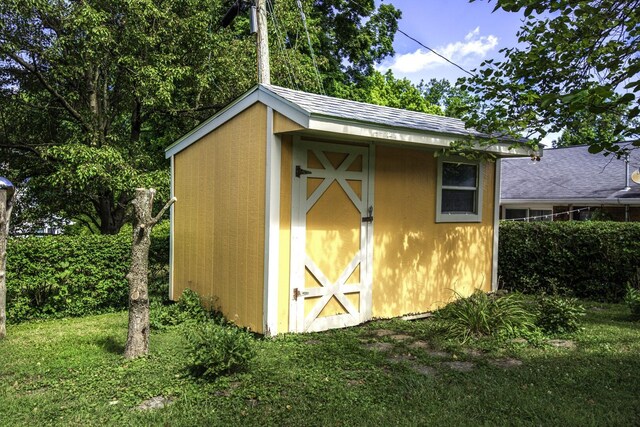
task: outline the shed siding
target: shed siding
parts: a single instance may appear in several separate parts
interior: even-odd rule
[[[274,119],[273,132],[276,134],[304,129],[302,127],[290,119],[277,112],[274,112]]]
[[[174,239],[173,280],[174,298],[179,298],[185,288],[190,288],[206,298],[213,295],[215,305],[219,305],[226,317],[240,325],[248,327],[257,332],[263,331],[265,197],[266,131],[266,106],[257,103],[176,155],[174,169],[174,179],[176,202],[174,212]]]
[[[485,163],[482,223],[435,223],[437,163],[431,151],[380,146],[376,149],[375,186],[373,290],[372,317],[390,317],[433,310],[454,299],[454,291],[466,296],[475,290],[491,291],[491,276],[493,237],[493,212],[495,163]]]

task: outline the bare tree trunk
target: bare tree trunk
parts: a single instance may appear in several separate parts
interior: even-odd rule
[[[12,204],[8,203],[7,191],[3,189],[0,189],[0,339],[6,338],[6,272],[7,242],[9,230],[9,221],[12,209]]]
[[[154,189],[137,188],[132,203],[135,215],[133,229],[132,256],[130,270],[126,277],[129,283],[129,317],[128,336],[124,353],[125,358],[131,359],[148,354],[149,348],[149,309],[148,286],[148,257],[151,240],[150,236],[153,228],[161,218],[165,211],[176,201],[175,197],[168,201],[156,217],[152,217],[153,200],[155,193]]]

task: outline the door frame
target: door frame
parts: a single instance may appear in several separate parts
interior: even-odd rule
[[[368,154],[367,158],[363,160],[363,167],[367,163],[367,188],[362,188],[362,196],[367,198],[365,205],[374,207],[373,214],[375,220],[374,185],[375,155],[375,145],[370,142],[363,144],[325,140],[319,141],[306,140],[296,135],[293,140],[292,158],[291,213],[291,241],[290,264],[289,297],[289,332],[304,332],[304,315],[304,298],[297,300],[293,297],[296,282],[300,277],[304,277],[306,250],[306,211],[302,213],[303,206],[302,199],[306,200],[306,176],[296,178],[295,173],[296,165],[306,164],[306,150],[315,147],[337,147],[352,146],[366,149]],[[361,284],[359,313],[360,317],[355,324],[362,323],[372,318],[373,239],[374,222],[361,222],[361,232],[364,237],[364,245],[361,249],[362,257],[360,264]],[[308,330],[309,332],[351,325],[331,324],[326,327]]]

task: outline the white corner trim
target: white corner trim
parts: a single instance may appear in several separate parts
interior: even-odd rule
[[[501,160],[497,158],[495,165],[495,171],[494,178],[495,182],[494,191],[494,218],[493,225],[494,229],[493,238],[492,271],[491,284],[491,290],[495,292],[498,288],[498,278],[499,234],[500,199],[501,183]]]
[[[174,220],[175,214],[174,210],[175,202],[170,207],[170,225],[169,246],[170,244],[169,253],[169,299],[172,300],[174,299],[174,279],[173,275],[174,271],[173,263],[174,259],[174,235],[175,229]],[[174,156],[170,156],[170,196],[172,199],[175,195],[175,163]]]
[[[273,126],[274,110],[268,106],[267,112],[266,147],[265,206],[265,233],[264,256],[264,300],[263,319],[265,335],[274,335],[278,333],[278,299],[279,277],[279,255],[280,203],[281,139],[273,133]]]

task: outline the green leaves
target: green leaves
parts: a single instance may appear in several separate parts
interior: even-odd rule
[[[639,90],[638,77],[640,70],[637,57],[640,50],[640,39],[635,35],[640,24],[640,2],[636,0],[609,0],[597,1],[499,0],[495,6],[506,11],[523,13],[526,20],[518,33],[520,46],[504,49],[505,61],[492,64],[484,63],[474,77],[464,79],[463,84],[479,97],[486,108],[476,114],[465,114],[465,120],[469,126],[492,132],[527,135],[537,141],[546,133],[570,129],[575,115],[585,112],[600,114],[618,110],[620,127],[612,125],[610,135],[599,135],[581,142],[600,146],[595,151],[617,151],[612,141],[637,138],[640,133],[638,123],[632,121],[637,115],[638,99],[635,93]]]

